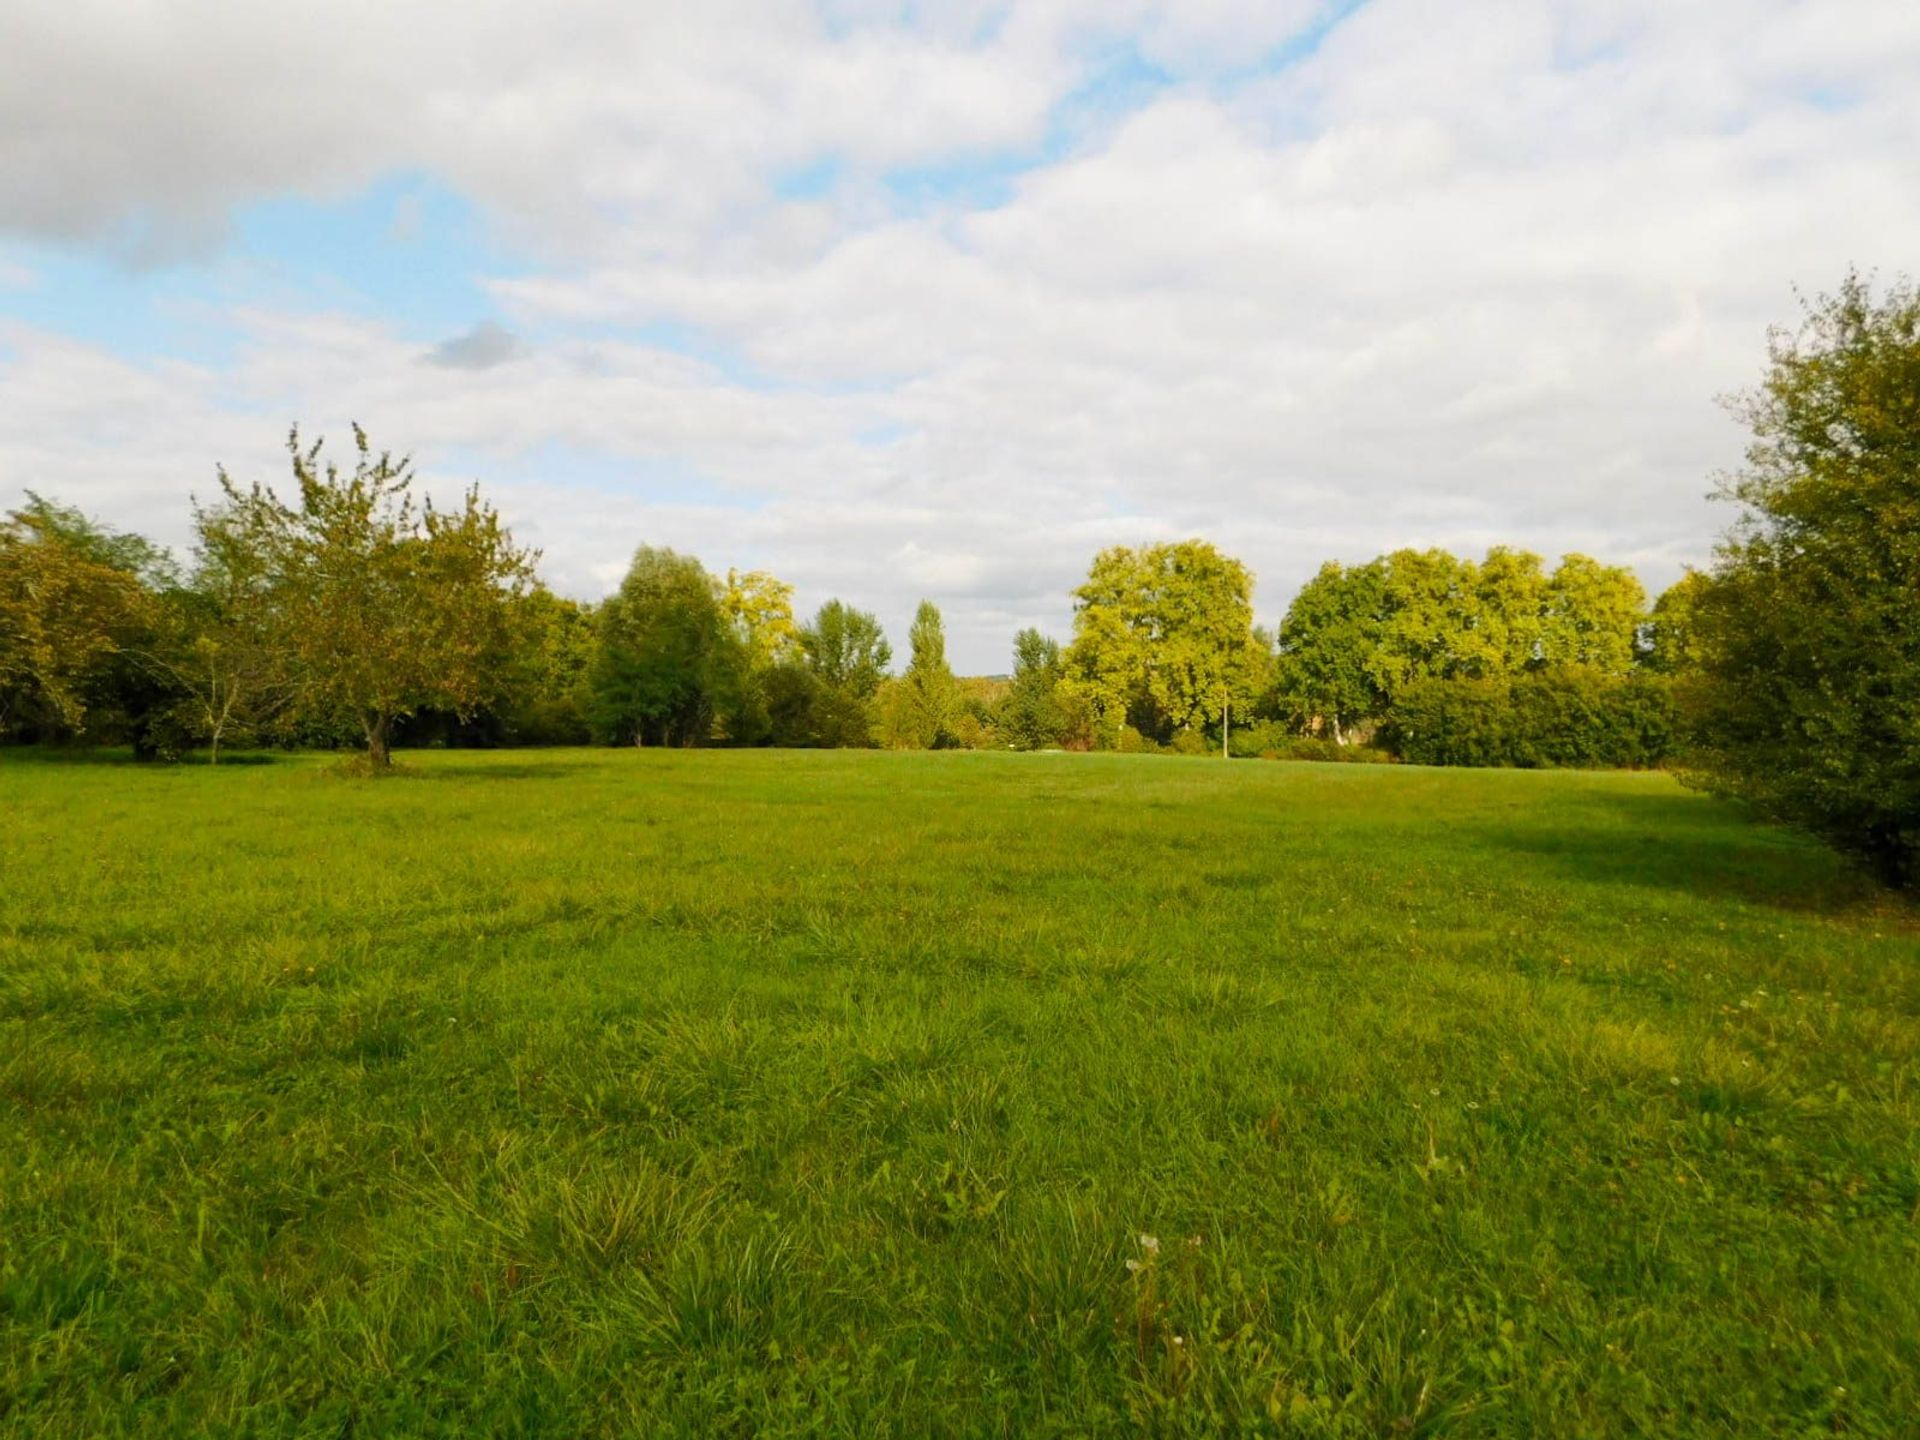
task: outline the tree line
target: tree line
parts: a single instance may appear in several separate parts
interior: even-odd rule
[[[1691,573],[1651,604],[1631,571],[1571,553],[1550,570],[1537,554],[1498,545],[1477,560],[1430,548],[1320,568],[1271,630],[1256,624],[1249,569],[1202,539],[1102,550],[1074,594],[1073,630],[1064,642],[1029,628],[1013,638],[1010,675],[961,679],[950,669],[939,608],[921,602],[901,672],[878,618],[836,598],[802,621],[788,584],[762,571],[711,573],[694,557],[643,545],[617,591],[595,605],[554,595],[476,488],[445,511],[416,496],[411,464],[356,431],[347,465],[291,434],[288,493],[219,475],[216,499],[194,509],[191,561],[36,495],[0,523],[0,739],[113,743],[151,758],[249,743],[360,748],[370,770],[387,768],[395,745],[603,744],[1154,750],[1460,765],[1648,766],[1681,760],[1696,781],[1821,834],[1898,883],[1911,883],[1920,824],[1920,301],[1909,283],[1880,296],[1851,276],[1836,294],[1811,302],[1800,328],[1774,334],[1764,382],[1736,404],[1754,432],[1745,467],[1721,486],[1742,511],[1708,571]]]
[[[1629,572],[1571,555],[1549,577],[1537,556],[1498,548],[1479,565],[1438,550],[1398,552],[1362,566],[1327,565],[1298,595],[1276,633],[1255,624],[1250,569],[1202,539],[1102,550],[1076,591],[1073,631],[1066,644],[1030,628],[1015,636],[1009,676],[960,678],[951,670],[939,607],[919,604],[900,673],[878,617],[836,598],[800,620],[790,585],[763,571],[711,573],[694,556],[642,545],[617,590],[596,605],[555,596],[476,489],[449,511],[415,498],[412,466],[355,431],[353,461],[344,467],[292,434],[288,496],[220,474],[218,499],[195,509],[191,562],[34,495],[0,527],[0,725],[11,740],[124,743],[146,758],[203,750],[211,761],[237,742],[362,748],[371,768],[389,766],[395,745],[581,744],[1159,750],[1240,754],[1397,753],[1438,763],[1531,763],[1547,757],[1460,751],[1455,731],[1427,723],[1496,693],[1452,685],[1528,678],[1607,697],[1651,663],[1641,590]],[[1658,746],[1611,753],[1589,741],[1578,757],[1598,763],[1653,762]]]

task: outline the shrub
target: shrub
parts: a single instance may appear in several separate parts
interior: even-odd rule
[[[1698,673],[1683,677],[1702,778],[1714,790],[1746,799],[1770,816],[1818,835],[1900,887],[1920,881],[1920,483],[1920,291],[1905,283],[1876,301],[1863,281],[1851,277],[1836,295],[1813,302],[1801,332],[1775,336],[1769,374],[1743,407],[1754,434],[1746,469],[1726,486],[1726,495],[1744,505],[1743,517],[1721,552],[1713,579],[1694,603]]]
[[[1278,758],[1298,736],[1293,729],[1280,721],[1267,719],[1236,727],[1230,735],[1230,752],[1234,757],[1249,758]]]
[[[1325,763],[1394,763],[1396,757],[1389,752],[1373,746],[1354,743],[1341,744],[1329,738],[1310,736],[1291,737],[1285,747],[1275,754],[1274,758]]]
[[[1176,754],[1187,756],[1203,756],[1218,753],[1218,745],[1202,731],[1186,727],[1176,733],[1169,748]]]
[[[1617,676],[1586,666],[1562,666],[1530,672],[1514,680],[1456,678],[1419,680],[1403,688],[1393,705],[1382,737],[1400,758],[1411,763],[1459,766],[1638,768],[1661,764],[1672,752],[1676,726],[1671,684],[1665,677],[1647,674]]]
[[[1146,754],[1163,753],[1163,747],[1131,725],[1123,724],[1119,728],[1111,748],[1117,753],[1132,754]]]

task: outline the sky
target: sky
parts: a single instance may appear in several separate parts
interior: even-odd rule
[[[921,597],[942,607],[957,669],[1004,672],[1016,628],[1071,633],[1071,591],[1100,547],[1201,535],[1251,565],[1268,625],[1317,566],[1410,545],[1584,552],[1635,568],[1652,591],[1705,561],[1732,514],[1708,495],[1745,446],[1721,400],[1761,377],[1769,331],[1854,268],[1889,280],[1920,267],[1920,3],[1895,0],[1093,0],[634,4],[627,0],[349,0],[299,14],[254,0],[0,1],[0,509],[32,490],[183,549],[217,472],[285,484],[287,430],[410,450],[436,495],[478,482],[562,594],[605,595],[642,542],[693,552],[712,570],[767,568],[793,583],[803,612],[836,595],[878,612],[899,648]]]

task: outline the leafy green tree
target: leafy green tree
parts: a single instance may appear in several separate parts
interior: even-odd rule
[[[664,548],[640,547],[619,590],[599,607],[599,650],[591,680],[596,729],[616,743],[690,744],[706,739],[720,699],[736,676],[740,654],[723,611],[719,589],[697,559]]]
[[[774,671],[797,665],[802,659],[792,604],[793,587],[766,572],[729,570],[720,594],[721,609],[728,627],[736,660],[716,694],[716,734],[732,743],[751,745],[780,741],[772,711]],[[794,692],[789,683],[782,693],[790,703]]]
[[[1403,549],[1383,558],[1385,572],[1381,645],[1374,664],[1374,682],[1390,698],[1412,681],[1476,673],[1487,668],[1478,638],[1477,574],[1473,563],[1436,548],[1423,551]]]
[[[283,650],[282,586],[274,564],[276,532],[266,524],[272,512],[259,505],[195,506],[196,562],[188,583],[169,591],[160,635],[141,652],[141,662],[178,692],[174,713],[186,737],[207,742],[209,764],[217,763],[222,745],[235,735],[256,733],[280,714],[297,697],[297,677]]]
[[[1646,620],[1646,593],[1633,573],[1624,567],[1606,566],[1582,554],[1567,554],[1550,578],[1542,638],[1542,654],[1545,664],[1589,666],[1615,676],[1630,672],[1636,659],[1638,637]]]
[[[1552,591],[1539,554],[1496,545],[1477,567],[1471,567],[1472,621],[1470,637],[1462,644],[1464,673],[1481,676],[1514,676],[1542,662]]]
[[[152,659],[169,645],[182,592],[180,572],[170,552],[143,537],[103,525],[74,507],[57,504],[30,491],[21,511],[47,540],[84,562],[129,576],[138,591],[137,602],[120,616],[111,649],[93,656],[85,666],[79,692],[88,740],[129,743],[138,759],[177,752],[183,739],[174,710],[179,691],[172,680]],[[42,709],[41,726],[47,733],[82,734],[80,725],[69,726],[60,713]]]
[[[158,592],[177,587],[181,580],[179,567],[171,551],[136,533],[118,530],[97,521],[75,507],[59,504],[29,490],[17,516],[26,517],[42,535],[58,542],[85,559],[131,576],[147,591]]]
[[[1722,486],[1743,511],[1719,551],[1711,582],[1693,598],[1693,637],[1700,663],[1683,683],[1705,783],[1817,835],[1867,863],[1890,884],[1910,887],[1920,876],[1920,514],[1920,290],[1903,281],[1876,298],[1867,282],[1850,275],[1836,293],[1810,301],[1798,331],[1773,333],[1765,380],[1735,404],[1753,432],[1744,468]]]
[[[888,672],[893,653],[876,616],[835,599],[826,602],[800,636],[800,644],[810,669],[823,684],[846,689],[863,698],[870,698]]]
[[[1711,584],[1710,578],[1701,572],[1691,571],[1661,594],[1655,602],[1650,618],[1643,629],[1641,663],[1651,672],[1673,675],[1689,671],[1697,665],[1698,651],[1696,612],[1702,596]]]
[[[811,729],[812,743],[830,746],[865,747],[873,744],[877,718],[874,698],[891,665],[892,651],[877,617],[834,598],[823,605],[811,623],[800,631],[800,647],[813,682]]]
[[[998,710],[998,728],[1005,741],[1016,749],[1033,750],[1059,746],[1065,737],[1067,719],[1060,691],[1064,670],[1059,643],[1035,629],[1026,627],[1015,636],[1013,670],[1009,690]]]
[[[755,664],[774,664],[794,657],[801,644],[801,629],[793,620],[793,586],[763,570],[728,570],[719,605]]]
[[[92,526],[79,514],[30,495],[28,504],[0,521],[0,734],[26,726],[82,731],[99,678],[118,657],[149,634],[156,615],[154,599],[125,550],[94,543],[102,536],[117,538]]]
[[[1378,677],[1386,620],[1386,565],[1378,560],[1347,568],[1330,561],[1299,591],[1280,625],[1275,683],[1280,708],[1307,732],[1326,730],[1337,743],[1346,744],[1349,732],[1383,713],[1387,698]]]
[[[556,594],[536,583],[515,606],[512,671],[502,705],[505,736],[518,743],[576,745],[591,739],[592,673],[598,654],[597,617],[593,607]]]
[[[1189,541],[1163,548],[1155,566],[1156,639],[1148,683],[1155,700],[1179,730],[1197,731],[1216,723],[1221,727],[1221,756],[1228,755],[1231,720],[1236,708],[1245,716],[1268,680],[1268,649],[1253,626],[1253,576],[1246,566],[1204,542]]]
[[[999,719],[1010,687],[1005,679],[990,676],[963,677],[956,681],[957,715],[953,729],[953,743],[962,748],[975,749],[1001,748],[1004,742],[999,729]]]
[[[355,460],[350,471],[325,458],[321,441],[303,448],[296,429],[287,442],[299,498],[290,504],[259,483],[243,491],[222,471],[220,481],[233,532],[264,548],[258,563],[272,578],[275,642],[294,676],[300,708],[316,722],[351,722],[362,730],[368,762],[377,772],[390,766],[390,735],[395,719],[429,706],[469,716],[497,693],[512,643],[512,604],[531,581],[533,554],[515,545],[495,512],[470,488],[459,508],[445,511],[414,501],[411,458],[373,450],[364,430],[354,426]]]
[[[910,660],[889,705],[889,742],[905,748],[950,748],[958,743],[956,730],[961,714],[961,693],[946,657],[942,616],[932,601],[921,601],[909,632]]]
[[[793,586],[764,571],[743,572],[729,569],[721,601],[723,613],[739,637],[752,665],[764,668],[794,657],[799,650],[799,632],[792,606]]]
[[[1252,626],[1252,576],[1245,566],[1204,541],[1190,540],[1131,549],[1117,546],[1097,555],[1086,582],[1076,589],[1075,639],[1068,653],[1069,688],[1087,699],[1109,744],[1118,741],[1122,727],[1131,724],[1161,732],[1198,732],[1217,721],[1225,732],[1237,707],[1244,714],[1267,681],[1267,651]]]
[[[790,659],[775,663],[760,676],[760,690],[764,706],[764,739],[775,746],[811,747],[829,743],[822,735],[819,723],[823,686],[804,659]]]
[[[1086,581],[1075,590],[1074,638],[1065,656],[1067,691],[1092,713],[1100,743],[1112,747],[1130,722],[1143,721],[1150,701],[1148,681],[1153,636],[1150,625],[1147,571],[1139,553],[1128,547],[1112,547],[1096,554]]]

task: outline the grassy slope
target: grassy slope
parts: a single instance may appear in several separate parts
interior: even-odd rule
[[[1913,1433],[1920,1424],[1920,933],[1911,912],[1875,902],[1819,851],[1651,776],[1464,772],[1066,756],[561,752],[424,757],[417,777],[356,784],[309,760],[206,771],[0,760],[0,1428],[43,1435],[248,1430],[264,1433],[1083,1433],[1270,1428],[1332,1434]]]

